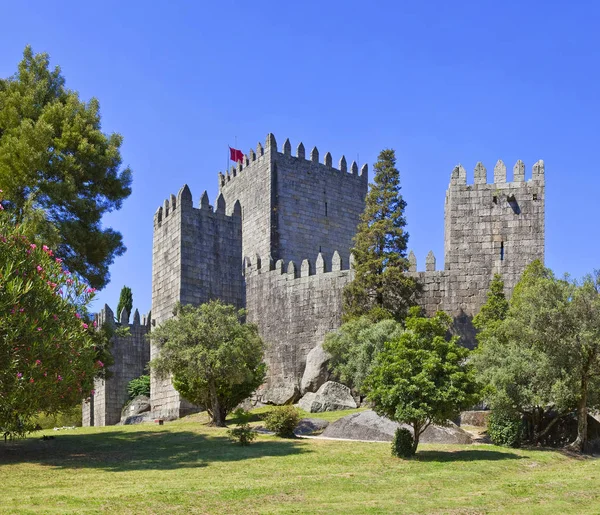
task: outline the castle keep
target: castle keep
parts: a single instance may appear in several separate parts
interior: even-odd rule
[[[368,188],[368,166],[348,165],[343,156],[335,168],[329,152],[321,159],[316,147],[307,155],[301,142],[293,156],[288,139],[279,150],[274,136],[269,134],[264,146],[260,144],[226,174],[219,173],[219,194],[213,207],[204,192],[195,208],[190,189],[186,186],[166,200],[154,215],[151,325],[159,325],[172,316],[175,302],[199,304],[214,298],[248,309],[248,320],[257,324],[268,347],[265,358],[269,369],[267,381],[257,392],[258,400],[280,404],[298,399],[306,391],[313,391],[321,385],[306,375],[305,366],[310,352],[318,350],[326,333],[340,326],[343,288],[353,277],[350,251]],[[419,301],[429,315],[441,308],[454,318],[454,329],[468,347],[475,345],[471,320],[484,302],[492,275],[501,273],[509,296],[525,267],[534,259],[544,259],[544,209],[545,187],[543,161],[534,164],[531,179],[525,180],[525,165],[518,160],[509,183],[505,164],[499,160],[494,169],[492,183],[487,182],[487,171],[481,163],[476,164],[473,183],[468,185],[466,170],[458,165],[452,172],[445,200],[445,221],[444,270],[436,270],[436,259],[430,251],[423,271],[419,271],[415,254],[409,254],[410,270],[424,286]],[[155,417],[174,418],[194,410],[168,382],[151,377],[151,406]]]

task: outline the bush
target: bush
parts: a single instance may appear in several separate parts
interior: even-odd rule
[[[277,407],[269,412],[265,417],[265,425],[267,429],[274,432],[277,436],[286,438],[287,437],[294,437],[294,431],[300,420],[300,411],[292,405]]]
[[[238,443],[243,446],[248,445],[257,438],[257,432],[250,427],[249,422],[251,414],[241,408],[238,408],[234,413],[236,417],[240,422],[238,423],[236,428],[229,430],[227,433],[231,441]]]
[[[41,413],[34,417],[32,420],[33,425],[42,429],[51,429],[55,427],[69,427],[73,426],[78,427],[82,427],[82,412],[81,405],[77,405],[73,407],[66,409],[60,413],[50,414]]]
[[[520,447],[523,439],[524,427],[522,418],[519,414],[498,410],[493,410],[489,418],[488,425],[488,434],[492,442],[496,445],[511,447],[516,448]]]
[[[128,388],[129,398],[132,399],[140,395],[150,396],[150,375],[143,375],[139,377],[131,380],[128,384]]]
[[[392,456],[400,458],[410,458],[415,454],[414,447],[414,439],[412,434],[407,428],[397,428],[392,441],[391,450]]]

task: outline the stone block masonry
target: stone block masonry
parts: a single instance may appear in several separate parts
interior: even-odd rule
[[[327,333],[339,327],[341,323],[343,287],[352,280],[353,272],[348,266],[348,262],[343,263],[339,253],[334,252],[331,260],[325,260],[320,253],[315,261],[303,260],[299,267],[295,262],[279,260],[272,266],[267,259],[255,264],[246,259],[246,280],[248,320],[258,325],[260,333],[267,345],[265,360],[269,368],[267,381],[258,392],[258,401],[280,404],[295,400],[299,397],[301,380],[309,351],[322,341]]]
[[[154,218],[152,309],[152,324],[160,324],[173,316],[173,309],[177,303],[198,305],[213,299],[218,299],[241,308],[245,305],[245,292],[242,271],[242,235],[241,208],[239,202],[234,202],[228,215],[226,201],[222,193],[217,197],[215,209],[210,204],[206,191],[201,197],[198,208],[194,208],[191,192],[185,185],[176,196],[172,195],[157,211]],[[172,419],[198,410],[182,398],[173,387],[169,379],[161,379],[151,374],[151,397],[152,411],[157,418]],[[157,348],[152,344],[151,351],[152,359],[158,353]]]
[[[114,336],[112,340],[111,353],[114,359],[114,364],[109,367],[111,375],[107,380],[95,379],[95,393],[82,404],[83,426],[100,426],[113,425],[119,423],[122,409],[128,398],[127,386],[131,380],[148,373],[147,367],[150,357],[150,345],[146,337],[150,329],[150,320],[145,318],[140,320],[139,311],[135,311],[132,324],[128,324],[129,315],[124,308],[120,318],[119,327],[129,327],[130,336]],[[115,327],[113,311],[106,305],[95,317],[99,328],[106,324]]]
[[[219,175],[219,194],[214,211],[204,193],[197,208],[193,207],[192,196],[187,186],[165,201],[154,216],[152,324],[160,324],[172,316],[176,302],[199,304],[215,298],[248,309],[248,319],[256,323],[267,346],[268,380],[258,393],[263,401],[282,403],[297,397],[308,352],[323,341],[325,334],[341,324],[342,291],[352,278],[350,251],[368,188],[367,167],[347,163],[343,155],[334,169],[332,155],[326,152],[322,160],[316,147],[307,155],[303,143],[298,144],[295,157],[287,139],[279,152],[274,135],[269,134],[263,147],[260,143],[229,171]],[[445,203],[445,270],[436,270],[436,260],[432,253],[426,257],[424,271],[418,271],[416,256],[409,255],[410,270],[424,286],[419,301],[430,315],[440,308],[454,317],[454,331],[462,336],[462,343],[472,347],[476,339],[471,320],[483,303],[494,272],[503,275],[508,295],[531,260],[544,258],[544,162],[535,163],[530,180],[525,179],[525,165],[520,161],[514,166],[512,182],[507,181],[505,165],[500,161],[495,165],[493,182],[488,184],[486,168],[479,162],[474,171],[474,184],[467,184],[466,170],[460,165],[453,169]],[[152,377],[151,401],[155,414],[163,418],[174,418],[195,409],[180,398],[169,382]]]

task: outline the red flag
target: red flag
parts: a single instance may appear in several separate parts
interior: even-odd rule
[[[230,153],[230,160],[232,161],[239,162],[243,162],[244,155],[242,151],[231,147],[229,147]]]

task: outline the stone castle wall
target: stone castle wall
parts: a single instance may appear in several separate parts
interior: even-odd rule
[[[246,275],[248,320],[257,324],[261,335],[267,345],[265,360],[269,368],[267,383],[257,392],[260,401],[282,404],[297,398],[300,391],[300,383],[309,351],[322,342],[326,334],[341,325],[342,301],[342,292],[345,285],[352,280],[353,272],[335,251],[331,260],[325,260],[321,254],[312,262],[306,259],[299,266],[293,261],[286,263],[279,259],[274,266],[269,265],[269,261],[263,259],[261,268],[250,262],[246,261]]]
[[[238,202],[234,203],[230,216],[226,214],[227,206],[223,195],[218,196],[215,209],[210,205],[206,192],[202,195],[198,208],[194,208],[191,192],[185,185],[176,196],[172,195],[157,212],[154,219],[152,312],[153,324],[160,324],[173,316],[173,309],[177,303],[198,305],[212,299],[217,299],[243,308],[245,293],[242,269],[242,232],[241,209]],[[181,398],[168,380],[151,375],[151,399],[153,413],[159,418],[174,418],[197,409]],[[151,345],[151,358],[158,353],[157,347]]]
[[[342,290],[354,274],[348,267],[349,253],[367,191],[367,169],[352,163],[349,171],[344,157],[335,170],[329,152],[320,164],[316,147],[307,160],[301,143],[293,157],[288,139],[279,153],[274,135],[269,134],[264,149],[261,144],[225,175],[219,175],[220,192],[214,212],[204,193],[199,209],[193,208],[191,194],[186,187],[166,201],[154,217],[152,324],[159,324],[171,317],[175,302],[199,304],[213,298],[247,308],[249,320],[256,323],[268,347],[266,358],[269,369],[268,381],[259,393],[265,401],[284,402],[296,396],[308,352],[322,341],[326,333],[341,324]],[[508,295],[528,263],[544,257],[544,164],[540,161],[534,165],[532,178],[525,182],[525,167],[520,161],[515,165],[512,182],[507,182],[505,167],[501,161],[495,166],[493,183],[488,183],[486,169],[478,163],[473,184],[467,184],[465,169],[460,165],[453,170],[445,204],[445,270],[436,270],[435,256],[428,254],[424,271],[418,271],[414,253],[409,256],[410,270],[424,287],[418,302],[431,314],[442,309],[454,317],[454,331],[462,336],[463,344],[473,347],[476,338],[471,320],[483,303],[494,272],[503,275]],[[192,408],[180,398],[169,382],[152,377],[152,409],[161,417],[177,417]],[[317,254],[319,258],[314,262],[303,259]]]
[[[122,337],[115,335],[112,339],[111,353],[114,359],[114,364],[109,367],[111,375],[107,380],[96,379],[94,388],[95,392],[82,406],[83,426],[103,426],[116,424],[120,422],[122,409],[128,399],[127,385],[131,380],[148,373],[147,366],[150,359],[150,345],[146,337],[150,328],[149,319],[141,321],[139,311],[135,311],[132,324],[128,324],[128,315],[124,310],[120,318],[120,327],[129,327],[130,335]],[[106,324],[114,326],[114,314],[107,305],[95,316],[99,328]]]
[[[299,262],[307,256],[313,256],[320,253],[329,261],[337,250],[343,259],[347,260],[364,202],[368,187],[368,170],[365,164],[360,171],[354,161],[348,169],[344,155],[340,160],[337,168],[332,167],[332,154],[326,153],[321,164],[318,150],[313,148],[307,160],[302,142],[297,147],[296,156],[291,156],[291,144],[287,139],[279,153],[274,135],[268,134],[264,150],[260,142],[256,151],[251,150],[244,160],[225,175],[220,174],[220,189],[229,207],[239,201],[242,209],[242,249],[244,257],[268,257],[274,262],[280,259]]]

